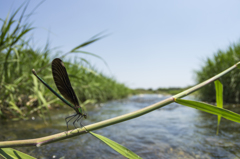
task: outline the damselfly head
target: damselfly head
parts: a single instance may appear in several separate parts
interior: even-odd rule
[[[87,115],[85,114],[83,114],[83,116],[86,120],[87,119]]]

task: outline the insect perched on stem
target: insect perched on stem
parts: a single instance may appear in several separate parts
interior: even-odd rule
[[[77,117],[73,122],[74,127],[76,128],[75,123],[81,120],[83,116],[86,120],[87,116],[87,115],[83,113],[82,107],[80,106],[76,95],[71,85],[66,69],[61,59],[57,58],[55,58],[52,62],[52,72],[54,81],[59,91],[64,97],[65,98],[62,97],[55,91],[42,79],[37,75],[35,70],[33,69],[32,71],[35,76],[53,93],[66,104],[72,108],[76,111],[76,114],[66,117],[65,119],[67,126],[67,130],[68,128],[68,124],[71,120],[77,116]],[[80,124],[81,126],[81,121]]]

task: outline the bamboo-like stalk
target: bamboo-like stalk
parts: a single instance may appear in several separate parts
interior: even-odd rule
[[[39,147],[39,146],[47,144],[79,135],[81,135],[87,133],[87,131],[91,131],[122,122],[128,120],[135,118],[148,113],[152,111],[162,107],[173,102],[175,98],[181,98],[192,93],[193,92],[206,85],[216,80],[222,76],[236,68],[240,63],[239,61],[238,63],[229,68],[215,76],[197,85],[178,94],[168,98],[164,100],[136,111],[123,115],[111,119],[105,120],[100,122],[85,126],[82,128],[80,128],[68,131],[69,132],[64,132],[40,138],[24,140],[8,141],[0,142],[0,148],[12,147],[31,146],[35,146]]]

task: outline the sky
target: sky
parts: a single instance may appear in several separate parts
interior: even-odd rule
[[[87,59],[100,71],[109,76],[113,76],[119,82],[124,83],[131,88],[149,88],[156,89],[160,87],[183,87],[195,84],[194,77],[194,70],[200,70],[206,58],[211,57],[220,49],[224,51],[232,44],[240,41],[240,0],[234,0],[229,1],[223,0],[203,0],[199,1],[185,0],[152,0],[148,1],[144,0],[73,0],[69,1],[63,0],[52,0],[43,2],[29,19],[35,29],[29,34],[33,39],[34,46],[40,48],[45,46],[48,39],[52,48],[57,48],[53,52],[61,51],[65,53],[97,34],[103,31],[108,36],[86,47],[82,48],[82,51],[87,51],[96,54],[104,59],[108,63],[108,68],[101,59],[93,57],[79,54],[77,55]],[[0,0],[0,18],[5,19],[8,13],[12,13],[25,1],[17,0]],[[26,12],[29,13],[42,1],[35,0],[30,2]]]

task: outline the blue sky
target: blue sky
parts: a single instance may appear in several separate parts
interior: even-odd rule
[[[63,0],[53,0],[43,2],[30,19],[36,29],[33,30],[31,36],[35,37],[33,42],[36,47],[44,47],[49,35],[50,44],[52,48],[57,47],[61,52],[66,52],[81,43],[87,40],[94,35],[102,31],[106,31],[109,36],[97,42],[82,49],[96,54],[100,56],[107,62],[111,72],[109,70],[102,61],[96,58],[88,56],[84,56],[99,70],[110,76],[114,76],[118,81],[124,83],[131,88],[144,88],[173,87],[178,86],[182,87],[194,84],[194,71],[199,69],[207,57],[212,57],[219,49],[226,50],[228,46],[235,42],[239,42],[240,36],[240,1],[236,0],[229,1],[223,0],[214,0],[210,1],[204,0],[199,1],[185,0],[178,1],[174,0],[169,1],[157,0],[146,1],[142,0],[120,0],[116,1],[108,0],[73,0],[69,1]],[[5,19],[8,12],[12,13],[17,8],[25,1],[18,0],[0,0],[0,18]],[[41,1],[35,0],[29,2],[28,13]]]

